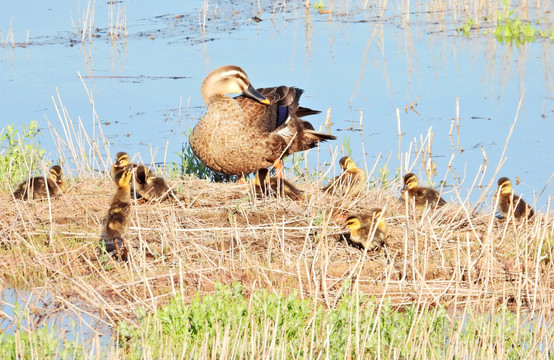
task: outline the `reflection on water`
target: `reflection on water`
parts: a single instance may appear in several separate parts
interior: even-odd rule
[[[551,60],[552,42],[540,39],[520,47],[500,43],[491,35],[476,31],[467,39],[455,31],[470,16],[485,29],[489,25],[485,19],[503,7],[500,1],[473,3],[467,6],[443,1],[416,3],[408,1],[354,2],[335,1],[325,2],[327,13],[305,8],[302,2],[264,1],[239,5],[232,1],[177,4],[167,1],[146,3],[100,2],[78,8],[72,0],[45,5],[5,2],[0,5],[1,53],[0,58],[3,96],[0,100],[3,114],[0,125],[38,120],[44,130],[41,142],[54,160],[60,156],[48,130],[49,121],[64,140],[61,118],[82,125],[82,129],[91,138],[106,137],[90,154],[99,153],[112,158],[115,151],[139,152],[144,161],[177,161],[185,133],[201,118],[205,108],[198,88],[207,71],[225,63],[243,66],[255,86],[294,85],[305,89],[304,105],[324,111],[331,109],[332,132],[340,137],[336,142],[323,145],[319,155],[307,155],[314,169],[331,162],[335,167],[345,142],[349,142],[355,160],[368,169],[383,167],[388,160],[388,168],[414,172],[438,185],[445,181],[445,199],[457,200],[452,187],[475,203],[483,190],[501,176],[518,177],[522,183],[514,190],[542,208],[552,195],[552,156],[550,134],[554,133],[554,96]],[[541,3],[539,10],[523,2],[515,7],[520,18],[541,19],[540,27],[552,26],[552,2]],[[106,165],[99,161],[90,165],[100,170]],[[324,116],[311,122],[323,125]],[[72,157],[64,151],[62,158]]]
[[[106,347],[110,341],[112,332],[108,324],[95,315],[79,308],[70,302],[57,300],[44,289],[35,289],[29,291],[7,288],[0,291],[0,332],[11,335],[17,331],[32,332],[37,329],[46,327],[53,330],[54,334],[58,334],[60,343],[63,341],[80,344],[85,349],[89,349],[89,353],[98,349]]]

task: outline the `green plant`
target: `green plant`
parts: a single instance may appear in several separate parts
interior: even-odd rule
[[[334,308],[328,309],[310,300],[301,300],[294,294],[286,296],[260,289],[246,295],[243,287],[237,282],[230,286],[216,284],[213,292],[201,298],[197,296],[188,304],[178,296],[154,313],[137,311],[139,327],[123,322],[118,325],[122,347],[129,349],[129,358],[139,358],[140,354],[149,353],[155,358],[177,356],[186,348],[190,357],[219,358],[230,358],[237,357],[225,352],[226,344],[231,344],[234,352],[242,354],[241,358],[258,357],[271,347],[271,354],[283,358],[374,358],[387,353],[394,348],[398,358],[448,358],[451,343],[456,342],[456,351],[474,353],[480,358],[489,358],[499,351],[505,351],[509,359],[539,354],[541,350],[532,347],[534,336],[541,332],[550,331],[537,321],[517,327],[517,316],[502,306],[492,313],[481,314],[470,311],[460,317],[451,317],[444,306],[428,307],[414,304],[401,309],[394,308],[387,298],[382,305],[374,297],[368,298],[355,290],[345,281],[338,303]],[[487,342],[492,342],[495,347],[487,346]]]
[[[39,170],[39,164],[45,154],[45,150],[40,147],[39,143],[35,142],[35,137],[39,132],[38,123],[34,120],[27,126],[24,125],[20,131],[10,124],[0,131],[0,161],[0,178],[9,179],[14,182],[18,182],[27,177],[32,173]],[[4,182],[0,186],[7,186]]]
[[[503,0],[504,8],[503,12],[498,12],[496,20],[496,28],[493,32],[499,42],[510,42],[514,41],[519,44],[536,40],[535,39],[536,29],[531,26],[529,22],[524,22],[516,15],[512,17],[516,10],[510,9],[509,0]]]
[[[400,171],[397,167],[396,173],[391,177],[391,172],[386,163],[378,170],[378,177],[370,182],[371,187],[383,187],[383,188],[387,187],[391,184],[397,182],[400,178]]]
[[[323,10],[325,6],[322,0],[319,0],[313,4],[314,9],[319,10]]]
[[[343,139],[343,143],[342,145],[345,151],[347,156],[352,157],[352,150],[350,142],[350,138],[349,136],[345,136]]]
[[[502,0],[504,7],[502,11],[498,11],[494,19],[484,18],[483,20],[487,22],[494,22],[494,29],[492,32],[500,43],[514,43],[517,45],[521,45],[525,43],[534,41],[537,35],[543,38],[548,38],[554,42],[554,27],[549,31],[535,28],[529,21],[521,20],[515,12],[510,6],[510,0]],[[458,29],[458,32],[462,32],[465,36],[469,37],[471,30],[480,28],[473,19],[468,17],[462,27]],[[484,34],[489,34],[488,30],[484,30]]]
[[[474,28],[475,24],[475,21],[470,17],[468,17],[468,18],[461,28],[460,30],[464,33],[465,36],[469,37],[471,29]]]

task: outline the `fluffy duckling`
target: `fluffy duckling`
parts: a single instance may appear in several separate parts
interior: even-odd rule
[[[498,201],[498,207],[504,216],[506,217],[513,212],[514,217],[518,220],[522,218],[530,218],[534,216],[534,210],[518,195],[513,194],[511,181],[507,177],[503,177],[498,180],[498,187],[497,191]]]
[[[268,177],[268,169],[263,168],[258,170],[256,177],[252,179],[252,183],[258,196],[262,196],[277,195],[284,198],[285,196],[293,200],[298,200],[302,199],[303,191],[295,187],[291,182],[279,177]]]
[[[171,190],[166,182],[163,177],[157,177],[154,173],[150,172],[146,166],[142,165],[138,165],[135,171],[136,179],[136,184],[135,189],[138,194],[147,201],[157,200],[162,201],[166,200],[169,197]]]
[[[353,160],[350,157],[346,156],[339,160],[339,164],[343,172],[341,175],[336,177],[330,184],[323,188],[323,191],[328,191],[346,196],[354,196],[358,195],[364,186],[367,178],[366,173],[361,169],[357,167]]]
[[[406,192],[408,201],[415,200],[415,205],[418,207],[423,207],[428,204],[434,207],[436,206],[439,207],[445,205],[446,201],[441,197],[439,192],[431,188],[423,187],[418,187],[418,179],[416,175],[412,173],[407,173],[404,178],[404,187],[402,191],[403,196]]]
[[[350,231],[350,239],[351,241],[364,247],[364,249],[373,250],[383,245],[388,234],[388,228],[384,219],[384,215],[382,209],[376,208],[367,213],[363,213],[351,215],[345,220],[345,225]]]
[[[118,152],[116,155],[115,161],[111,168],[110,174],[113,180],[115,181],[116,177],[117,174],[130,166],[132,167],[136,167],[136,165],[131,163],[129,155],[125,152]]]
[[[101,237],[106,241],[113,242],[117,255],[120,261],[127,258],[127,248],[123,237],[128,228],[130,214],[131,202],[130,180],[132,175],[132,170],[128,169],[124,169],[116,174],[115,181],[117,185],[117,190],[111,201],[107,216],[105,219]],[[120,248],[120,241],[123,248]],[[107,245],[106,249],[110,252]]]
[[[63,178],[62,169],[59,165],[55,165],[50,168],[48,177],[39,176],[31,178],[25,182],[21,183],[13,194],[16,199],[29,200],[45,198],[49,196],[51,197],[58,196],[67,191],[67,184]]]

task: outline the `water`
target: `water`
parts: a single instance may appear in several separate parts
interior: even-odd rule
[[[82,120],[89,135],[98,135],[91,106],[83,82],[91,93],[104,133],[111,143],[110,156],[121,150],[139,154],[144,161],[177,161],[185,133],[195,125],[205,110],[199,89],[202,79],[211,70],[220,65],[235,64],[246,70],[254,86],[295,85],[306,90],[302,105],[325,111],[310,119],[316,128],[324,123],[326,109],[331,108],[332,133],[338,136],[338,141],[322,145],[319,154],[313,151],[309,155],[310,164],[316,168],[333,161],[331,154],[349,140],[355,161],[371,169],[377,161],[377,170],[386,164],[392,173],[412,171],[438,186],[441,181],[457,186],[463,198],[470,192],[470,200],[476,201],[484,189],[472,187],[473,179],[486,186],[502,176],[522,180],[514,189],[545,212],[552,194],[553,155],[550,137],[554,130],[554,91],[551,61],[552,41],[542,39],[519,47],[499,43],[494,37],[475,32],[467,39],[454,30],[462,25],[467,15],[462,12],[434,9],[429,5],[407,8],[406,2],[390,2],[384,12],[377,5],[364,8],[365,2],[324,2],[333,14],[320,14],[312,8],[308,13],[301,2],[281,3],[262,1],[249,4],[229,0],[208,2],[207,12],[203,11],[204,2],[178,4],[168,1],[141,3],[131,1],[114,3],[61,1],[54,4],[36,4],[32,2],[5,2],[0,5],[0,26],[4,47],[0,49],[1,127],[9,123],[24,124],[35,118],[43,129],[40,141],[54,160],[58,155],[48,129],[49,120],[60,132],[61,128],[52,98],[63,103],[73,121]],[[112,42],[109,37],[110,17],[116,22],[118,10],[125,9],[127,37]],[[100,36],[81,43],[80,31],[87,6],[94,9],[94,33]],[[431,158],[415,160],[415,142],[418,148],[431,129],[433,136]],[[529,17],[541,18],[540,28],[552,27],[552,12],[529,10]],[[505,160],[498,174],[494,174],[516,116],[517,120],[504,155]],[[445,187],[445,199],[457,201],[452,187]],[[455,123],[457,98],[459,102],[459,147]],[[28,35],[29,46],[11,48],[11,32],[16,43],[25,44]],[[260,16],[261,22],[252,21],[252,16]],[[417,99],[413,112],[409,107]],[[402,135],[399,146],[399,122]],[[430,171],[435,165],[436,177]]]
[[[24,332],[46,327],[59,336],[60,352],[63,347],[63,341],[81,345],[90,356],[95,354],[100,349],[107,349],[111,343],[112,331],[108,324],[95,314],[82,309],[75,303],[68,306],[68,302],[61,302],[54,297],[46,290],[37,288],[30,291],[22,290],[16,290],[12,288],[5,288],[0,291],[0,331],[5,334],[12,335],[18,330]]]

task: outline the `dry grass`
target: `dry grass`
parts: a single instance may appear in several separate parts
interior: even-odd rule
[[[127,242],[133,246],[129,263],[119,263],[99,250],[99,230],[113,191],[113,186],[107,177],[89,177],[72,182],[72,190],[64,196],[47,201],[26,202],[14,201],[9,194],[2,194],[0,210],[0,269],[5,284],[14,287],[36,287],[49,289],[52,298],[97,314],[112,324],[121,319],[134,319],[134,309],[141,307],[153,310],[179,293],[188,298],[211,291],[215,283],[239,281],[249,290],[265,288],[284,293],[297,292],[299,296],[315,298],[327,306],[334,307],[346,280],[352,281],[359,290],[377,297],[389,297],[393,304],[400,306],[416,301],[431,304],[445,304],[452,308],[471,307],[485,310],[502,303],[535,309],[550,309],[554,301],[554,274],[552,264],[553,216],[542,214],[529,223],[500,222],[488,213],[469,214],[465,206],[450,204],[439,210],[427,210],[422,214],[406,208],[398,199],[395,191],[384,188],[369,189],[352,201],[323,195],[316,184],[304,184],[303,188],[310,194],[309,200],[296,202],[282,199],[254,199],[248,185],[210,183],[199,180],[174,181],[172,185],[178,194],[179,201],[134,206]],[[351,246],[338,234],[344,228],[334,220],[339,211],[362,211],[377,206],[385,208],[391,233],[386,251],[365,252]]]

